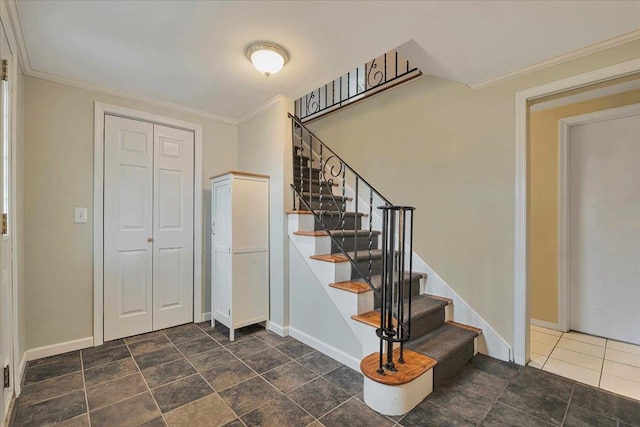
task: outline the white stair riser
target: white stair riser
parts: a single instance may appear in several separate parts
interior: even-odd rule
[[[365,377],[363,394],[365,403],[372,409],[385,415],[391,416],[404,415],[416,406],[433,391],[433,367],[417,378],[410,382],[402,385],[392,386],[381,384]]]
[[[313,215],[288,214],[288,229],[289,233],[300,231],[314,231],[315,225],[315,219]]]
[[[329,287],[329,294],[339,310],[347,318],[355,314],[362,314],[373,310],[374,301],[373,300],[373,291],[358,293],[358,294],[331,287]]]

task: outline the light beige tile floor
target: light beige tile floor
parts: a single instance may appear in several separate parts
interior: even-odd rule
[[[572,331],[566,333],[531,325],[530,346],[531,350],[529,366],[544,370],[583,383],[635,399],[640,401],[640,346],[588,335]]]

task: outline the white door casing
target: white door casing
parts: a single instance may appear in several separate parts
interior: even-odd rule
[[[527,293],[528,293],[527,272],[527,250],[528,246],[527,231],[527,216],[528,212],[527,197],[527,155],[528,133],[528,101],[573,89],[630,75],[640,71],[640,58],[638,58],[538,86],[515,92],[515,175],[514,240],[514,332],[513,340],[514,348],[513,361],[524,366],[529,360],[529,328],[530,320]]]
[[[153,292],[153,168],[154,144],[153,125],[149,123],[107,115],[105,119],[104,183],[104,340],[110,340],[151,331],[153,318],[152,302]]]
[[[153,331],[193,321],[193,268],[194,254],[193,250],[194,236],[193,218],[194,138],[193,132],[158,125],[154,125],[154,176],[153,279]]]
[[[0,212],[6,215],[7,227],[7,233],[0,233],[0,368],[9,367],[13,378],[15,374],[13,359],[14,329],[12,279],[12,273],[13,261],[12,257],[13,243],[13,231],[10,226],[13,220],[14,211],[12,207],[14,198],[12,192],[13,187],[12,182],[12,143],[13,139],[12,130],[12,88],[9,80],[2,80],[0,94],[0,119],[1,123],[0,132]],[[14,382],[12,377],[8,388],[0,383],[0,424],[4,421],[13,395],[13,388]],[[0,60],[7,60],[7,69],[11,70],[12,56],[8,41],[3,27],[0,27],[1,34],[0,47]]]
[[[640,162],[640,110],[634,115],[626,115],[574,125],[570,128],[570,142],[568,146],[568,249],[567,264],[570,329],[640,345],[640,314],[637,309],[637,303],[640,299],[640,196],[640,174],[637,169]]]

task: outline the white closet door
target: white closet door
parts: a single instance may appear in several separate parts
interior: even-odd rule
[[[162,126],[154,125],[154,205],[153,311],[153,329],[156,330],[193,321],[193,265],[194,261],[193,244],[194,225],[193,216],[194,186],[194,136],[192,132]]]
[[[106,115],[105,120],[104,201],[104,337],[105,341],[147,332],[152,329],[152,301],[153,173],[153,124]]]

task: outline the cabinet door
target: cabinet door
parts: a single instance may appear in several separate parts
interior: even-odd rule
[[[212,194],[212,297],[212,309],[214,319],[230,327],[231,303],[232,271],[231,247],[232,243],[231,190],[231,179],[214,183]]]

